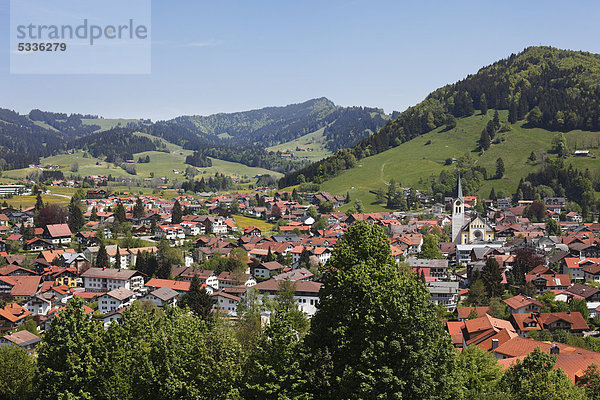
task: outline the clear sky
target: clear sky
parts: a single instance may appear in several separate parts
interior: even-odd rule
[[[240,111],[275,105],[284,105],[324,96],[341,105],[362,105],[400,111],[419,102],[431,91],[447,83],[455,82],[480,68],[529,46],[543,44],[563,48],[600,53],[600,1],[444,1],[310,0],[152,0],[152,73],[145,75],[10,75],[9,70],[9,0],[0,0],[0,78],[0,106],[25,113],[34,108],[52,111],[89,113],[112,117],[166,119],[180,115]]]

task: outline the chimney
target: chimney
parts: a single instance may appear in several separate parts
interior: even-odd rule
[[[550,354],[553,355],[559,355],[560,353],[560,349],[558,345],[556,344],[552,344],[550,347]]]
[[[493,350],[497,348],[498,348],[499,344],[499,340],[497,339],[492,339],[492,350]]]

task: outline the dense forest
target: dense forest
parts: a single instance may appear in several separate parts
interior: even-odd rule
[[[193,166],[200,167],[208,167],[212,166],[212,162],[210,158],[206,156],[201,154],[197,151],[196,151],[191,155],[186,156],[186,158],[185,163]]]
[[[233,113],[221,113],[208,116],[184,116],[176,118],[172,121],[194,130],[203,135],[234,139],[238,143],[259,143],[266,147],[293,140],[299,137],[317,130],[334,121],[337,108],[331,101],[325,98],[320,98],[307,101],[303,103],[290,105],[282,107],[268,107],[257,110]]]
[[[574,129],[600,130],[600,55],[583,52],[561,50],[549,47],[531,47],[486,67],[456,83],[445,86],[429,94],[425,100],[401,113],[376,133],[360,142],[350,150],[355,159],[361,159],[384,151],[441,126],[452,126],[456,118],[472,115],[476,109],[509,109],[509,123],[527,118],[528,126],[563,131]],[[348,156],[344,150],[301,170],[290,173],[280,180],[280,186],[285,187],[297,183],[299,174],[309,181],[321,182],[350,167],[345,161]]]
[[[214,191],[229,190],[234,187],[234,183],[231,177],[218,173],[213,176],[207,178],[203,177],[200,180],[188,181],[183,182],[181,187],[184,191],[199,192],[209,192]]]
[[[337,110],[335,121],[326,127],[324,132],[327,142],[325,146],[327,149],[333,152],[346,148],[351,147],[363,139],[378,131],[387,121],[381,109],[361,107],[348,107]]]
[[[240,163],[252,167],[257,167],[285,173],[292,171],[308,164],[309,162],[305,160],[288,159],[282,158],[280,153],[268,151],[260,145],[250,147],[240,146],[214,146],[202,148],[194,152],[194,155],[198,154],[199,160],[208,157],[216,158],[227,161]]]
[[[155,151],[164,149],[164,143],[158,139],[152,140],[146,137],[135,134],[133,129],[125,128],[114,128],[94,135],[86,136],[71,142],[71,146],[87,151],[94,157],[106,157],[107,162],[114,162],[120,160],[125,160],[133,158],[132,154],[148,151]]]
[[[0,109],[0,149],[2,149],[2,153],[0,157],[0,167],[2,170],[26,167],[30,164],[39,162],[39,158],[49,156],[65,149],[65,143],[67,136],[61,133],[56,133],[38,126],[26,117],[10,110]]]
[[[82,119],[97,119],[98,117],[94,115],[90,115],[72,114],[68,115],[63,113],[44,112],[37,109],[30,110],[29,117],[32,121],[40,121],[45,123],[63,133],[74,136],[80,136],[92,133],[100,129],[100,125],[87,124],[83,124]]]

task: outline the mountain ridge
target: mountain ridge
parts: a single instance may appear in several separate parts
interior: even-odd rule
[[[5,153],[0,165],[4,169],[14,169],[37,163],[40,157],[47,157],[71,150],[80,149],[93,151],[95,156],[116,159],[129,159],[132,152],[121,145],[135,142],[134,148],[145,150],[159,150],[151,140],[135,138],[133,133],[140,131],[197,152],[196,160],[204,160],[208,157],[220,158],[227,161],[240,162],[252,167],[260,167],[286,172],[308,164],[306,160],[285,160],[276,152],[267,151],[267,147],[289,142],[319,129],[330,130],[327,134],[327,144],[333,152],[344,146],[351,145],[375,132],[384,125],[388,118],[381,109],[365,107],[340,107],[324,96],[299,103],[231,113],[221,113],[204,116],[183,116],[164,121],[107,119],[92,115],[46,112],[35,109],[26,114],[20,114],[8,109],[0,109],[0,147]],[[22,153],[28,153],[28,157],[18,157]],[[112,144],[109,138],[119,138]],[[31,139],[26,140],[20,139],[23,135]]]

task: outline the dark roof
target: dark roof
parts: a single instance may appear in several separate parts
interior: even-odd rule
[[[171,299],[179,295],[180,294],[176,291],[167,286],[163,286],[151,292],[150,294],[158,298],[163,301],[166,301]]]
[[[296,292],[312,293],[316,294],[320,291],[322,284],[317,282],[307,281],[295,281],[295,286]],[[276,292],[279,288],[281,281],[277,281],[273,279],[269,279],[269,280],[261,282],[254,286],[257,290],[261,291]]]
[[[584,298],[587,298],[592,296],[598,293],[600,290],[596,288],[583,284],[578,283],[566,289],[566,291],[575,295],[580,296]]]
[[[273,271],[282,269],[285,267],[284,266],[276,261],[270,261],[268,262],[264,262],[260,264],[260,266],[269,270],[269,271]]]
[[[88,278],[106,278],[111,279],[126,280],[130,279],[137,274],[142,274],[136,270],[123,269],[109,268],[94,268],[90,268],[81,275],[81,277]]]

